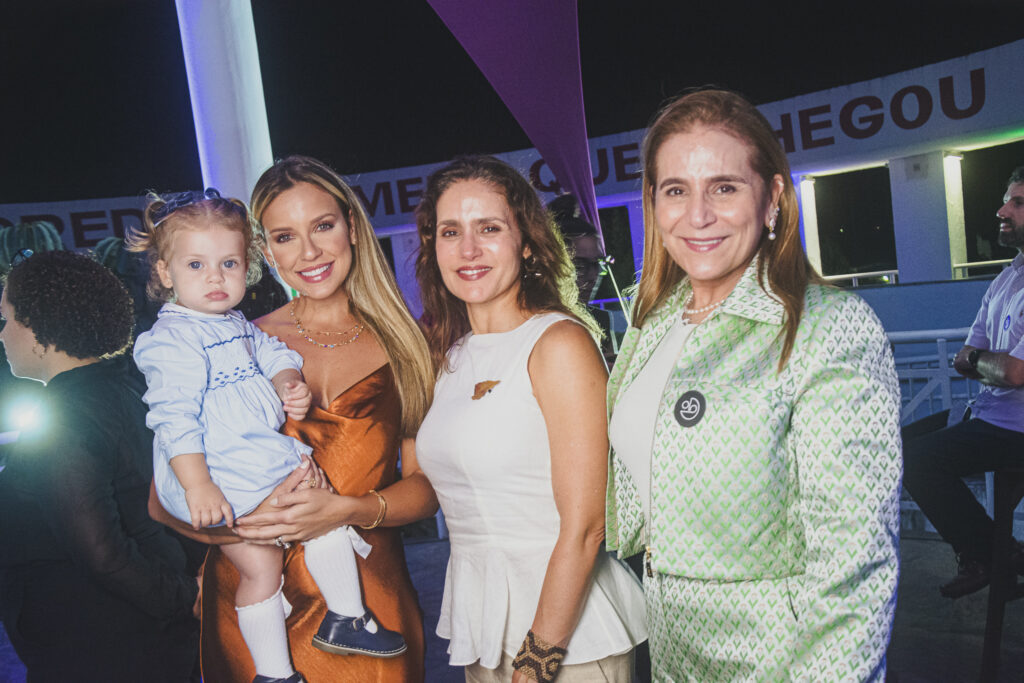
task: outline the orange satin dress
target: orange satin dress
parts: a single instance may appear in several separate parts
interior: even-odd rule
[[[373,549],[367,558],[356,557],[365,604],[385,628],[401,632],[409,649],[401,656],[388,659],[324,653],[310,644],[326,612],[326,605],[305,566],[301,543],[286,551],[284,569],[284,595],[293,607],[287,625],[293,664],[308,683],[424,681],[424,640],[421,609],[407,567],[399,529],[380,528],[372,530],[358,530]],[[382,490],[399,478],[397,463],[400,441],[400,403],[390,366],[384,365],[334,399],[326,410],[313,407],[301,423],[288,419],[281,431],[313,447],[313,456],[339,494],[361,495],[372,489]],[[234,606],[237,572],[215,545],[208,556],[204,573],[201,647],[203,683],[250,683],[256,674],[249,653],[239,631]]]

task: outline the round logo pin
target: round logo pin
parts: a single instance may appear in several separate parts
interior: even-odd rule
[[[674,414],[675,418],[680,425],[684,427],[693,427],[701,420],[705,412],[706,404],[705,397],[699,391],[692,390],[683,394],[677,401],[674,408]]]

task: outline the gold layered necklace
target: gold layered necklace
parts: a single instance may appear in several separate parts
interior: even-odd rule
[[[296,307],[299,297],[291,301],[289,312],[292,319],[300,335],[308,342],[321,348],[330,349],[351,344],[357,340],[364,329],[363,325],[357,322],[351,327],[345,330],[339,332],[317,331],[319,332],[309,331],[304,328],[300,319],[296,314]],[[324,343],[319,341],[311,336],[313,334],[327,336],[345,336],[352,335],[346,339],[332,343]]]

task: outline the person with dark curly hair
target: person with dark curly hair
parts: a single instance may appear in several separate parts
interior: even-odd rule
[[[595,340],[599,330],[581,305],[568,251],[535,191],[517,170],[492,156],[458,158],[431,176],[416,214],[421,245],[417,265],[426,334],[438,374],[433,403],[415,441],[420,463],[436,492],[450,531],[451,552],[437,634],[449,640],[450,664],[465,667],[466,681],[552,681],[632,681],[633,648],[646,639],[642,588],[628,568],[602,551],[608,448],[604,394],[608,375]]]
[[[188,681],[196,663],[198,635],[193,613],[198,593],[197,580],[186,572],[186,554],[178,541],[148,515],[147,503],[152,472],[152,433],[145,427],[144,381],[123,351],[129,345],[133,318],[130,296],[114,274],[89,257],[64,250],[32,255],[11,269],[0,301],[1,337],[13,375],[44,383],[41,423],[35,428],[22,431],[0,474],[0,613],[8,636],[33,681],[103,680],[108,681]]]

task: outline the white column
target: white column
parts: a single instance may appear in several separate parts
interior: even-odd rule
[[[946,205],[947,224],[950,246],[952,264],[966,263],[968,259],[965,224],[962,175],[961,167],[962,155],[951,153],[944,156],[943,163]],[[966,277],[966,268],[963,272],[954,270],[953,279],[961,279]]]
[[[815,183],[813,177],[803,175],[796,186],[801,212],[801,225],[804,250],[810,263],[818,273],[822,273],[822,266],[816,207]]]
[[[952,279],[950,226],[947,205],[943,152],[940,150],[919,155],[891,160],[889,164],[895,243],[900,283],[947,280]]]
[[[247,201],[259,175],[272,164],[273,160],[250,0],[176,0],[176,4],[204,185],[218,188],[223,196],[235,197]]]

